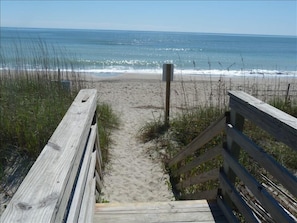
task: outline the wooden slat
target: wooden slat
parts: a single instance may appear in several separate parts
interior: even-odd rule
[[[249,207],[245,202],[233,185],[228,181],[227,177],[223,171],[221,169],[219,176],[220,185],[222,190],[226,191],[229,197],[242,214],[247,222],[254,222],[258,223],[258,221],[255,217],[253,213]]]
[[[101,178],[103,177],[102,164],[99,153],[100,150],[101,149],[97,150],[99,149],[96,149],[97,153],[96,154],[96,165],[95,167],[98,172],[98,173]]]
[[[233,138],[234,141],[239,145],[256,161],[263,167],[283,185],[291,193],[296,197],[297,197],[297,178],[292,174],[284,167],[279,163],[276,161],[261,148],[249,139],[249,138],[238,131],[230,125],[228,125],[226,130],[228,135]]]
[[[229,223],[237,223],[239,222],[237,218],[234,215],[232,211],[228,205],[223,201],[225,200],[222,200],[222,198],[218,196],[217,199],[217,201],[218,205],[224,214],[224,215]]]
[[[95,205],[96,201],[95,194],[95,178],[93,178],[91,182],[90,199],[88,202],[88,207],[86,211],[84,220],[83,222],[89,223],[93,223],[94,215]],[[80,220],[79,222],[81,222]]]
[[[234,160],[227,150],[223,150],[223,155],[225,160],[230,166],[234,172],[244,183],[250,190],[256,198],[260,201],[263,206],[271,215],[277,222],[294,222],[294,221],[284,210],[272,196],[267,192],[263,186],[256,181],[236,160]]]
[[[290,115],[284,112],[279,110],[272,106],[265,103],[260,100],[255,98],[252,96],[240,91],[229,91],[230,101],[230,106],[231,110],[235,110],[246,118],[253,122],[275,137],[278,140],[286,144],[296,151],[297,151],[297,119]]]
[[[227,222],[224,216],[221,211],[215,203],[204,200],[199,200],[197,201],[183,201],[161,202],[139,203],[130,203],[126,204],[120,203],[96,204],[95,210],[94,223],[100,222],[109,223],[154,223],[159,222],[157,223],[196,222]]]
[[[74,194],[72,200],[69,212],[67,219],[67,222],[71,223],[76,222],[77,222],[80,210],[82,200],[84,196],[85,188],[86,183],[90,165],[91,157],[92,152],[93,152],[96,135],[96,124],[91,127],[89,139],[87,144],[86,149],[81,167]]]
[[[226,123],[230,123],[238,129],[243,130],[244,125],[244,121],[245,121],[243,116],[235,111],[231,110],[226,117]],[[237,159],[239,158],[241,148],[234,142],[232,138],[227,135],[226,136],[226,142],[223,143],[223,146],[227,147],[229,151],[232,155],[234,157]],[[235,184],[236,180],[236,176],[234,172],[232,170],[227,162],[224,162],[223,165],[224,171],[228,177],[229,181],[233,184]],[[224,198],[224,202],[232,207],[232,202],[228,195],[226,191],[222,191],[222,195]]]
[[[5,210],[1,217],[1,222],[62,222],[67,206],[68,202],[84,148],[97,104],[97,91],[89,89],[87,90],[81,90],[77,96],[64,117],[32,167]]]
[[[79,222],[92,222],[87,220],[90,216],[87,215],[92,215],[93,217],[93,210],[95,195],[95,183],[94,174],[96,158],[96,151],[94,151],[91,156],[91,160],[87,178],[83,199],[81,205],[78,221]]]
[[[100,143],[99,138],[100,140],[99,136],[98,127],[97,128],[96,134],[97,132],[96,143],[97,147],[95,148],[97,148],[100,160],[101,165],[103,162],[102,158],[102,154],[100,146]]]
[[[103,184],[99,175],[97,171],[95,169],[95,174],[96,184],[96,188],[99,193],[100,193],[103,187]]]
[[[171,167],[195,152],[198,149],[204,145],[224,130],[226,121],[225,115],[224,115],[211,125],[204,131],[198,136],[181,151],[173,158],[168,162],[168,166]]]
[[[96,167],[96,168],[98,172],[100,177],[102,178],[103,176],[102,167],[103,165],[102,154],[99,141],[99,136],[98,127],[97,125],[96,132],[96,142],[95,146],[97,151],[97,155],[96,160],[97,158]]]
[[[177,189],[179,189],[179,190],[183,188],[189,187],[189,186],[205,182],[209,180],[214,180],[218,178],[219,170],[218,168],[214,169],[213,169],[207,172],[202,173],[196,176],[191,177],[183,181],[182,181],[176,185]]]
[[[211,149],[210,149],[201,155],[195,158],[190,162],[175,171],[172,172],[172,175],[175,176],[176,176],[191,170],[201,164],[208,161],[209,160],[221,154],[222,148],[221,144],[220,146],[217,146]]]
[[[214,190],[202,191],[191,194],[187,194],[183,195],[178,199],[183,200],[199,200],[203,199],[210,200],[215,200],[217,195],[218,190],[216,189],[212,189]]]

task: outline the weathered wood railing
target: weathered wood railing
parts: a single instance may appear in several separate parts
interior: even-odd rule
[[[15,194],[1,217],[1,222],[40,222],[44,223],[51,222],[92,222],[93,214],[95,203],[95,191],[100,192],[102,186],[101,181],[102,174],[101,169],[102,160],[100,150],[96,120],[97,94],[96,90],[86,89],[80,91],[57,128],[51,137]]]
[[[272,196],[271,191],[267,190],[245,167],[241,165],[238,159],[241,150],[245,151],[252,159],[282,185],[282,187],[290,192],[293,197],[297,198],[297,180],[295,176],[247,136],[243,133],[244,121],[246,119],[263,129],[279,141],[284,143],[297,152],[297,119],[253,97],[243,92],[235,91],[230,91],[230,112],[226,113],[226,117],[221,118],[202,133],[172,159],[168,163],[171,173],[173,188],[177,190],[178,198],[183,199],[216,199],[219,205],[227,217],[229,222],[237,222],[239,218],[234,215],[234,210],[239,211],[242,217],[247,222],[260,222],[259,215],[243,195],[238,186],[238,182],[242,183],[244,188],[251,193],[253,197],[263,211],[260,215],[264,213],[269,217],[265,219],[277,222],[295,222],[296,218],[287,210],[281,205],[279,201]],[[216,179],[218,176],[219,184],[217,190],[200,191],[183,195],[178,190],[182,189]],[[201,173],[197,175],[193,174],[201,164],[222,154],[223,156],[223,164],[219,171],[217,167],[205,173]],[[225,129],[226,137],[226,142],[221,146],[217,146],[211,149],[206,150],[204,154],[197,156],[194,154],[204,145]],[[191,172],[190,177],[186,179],[183,175],[187,172]]]
[[[215,199],[217,194],[217,188],[209,190],[205,190],[201,192],[190,193],[186,194],[181,192],[181,190],[185,190],[190,187],[197,185],[202,184],[210,180],[218,179],[219,173],[219,164],[215,168],[197,175],[193,174],[188,178],[182,177],[182,175],[192,171],[193,169],[202,165],[206,162],[211,160],[221,155],[222,148],[222,144],[216,146],[208,150],[204,153],[196,156],[195,152],[201,149],[201,148],[215,137],[223,132],[225,127],[226,119],[225,115],[221,117],[198,136],[189,144],[167,163],[170,170],[171,168],[172,185],[177,199]],[[188,179],[183,180],[181,178],[186,178]],[[189,157],[190,161],[186,161]]]
[[[239,179],[251,193],[273,220],[277,222],[295,222],[296,220],[289,214],[284,209],[280,204],[265,188],[262,184],[255,179],[251,173],[238,162],[238,157],[241,149],[245,151],[257,164],[263,168],[289,191],[293,196],[297,197],[297,180],[295,176],[279,163],[262,148],[256,144],[242,132],[245,118],[255,124],[267,132],[279,141],[285,143],[293,150],[297,151],[297,119],[243,92],[229,91],[230,101],[230,118],[226,126],[227,143],[225,144],[223,152],[224,162],[224,167],[221,169],[219,178],[222,192],[218,198],[218,202],[221,207],[230,221],[235,218],[230,208],[233,203],[248,222],[257,222],[259,221],[234,185],[236,179]]]

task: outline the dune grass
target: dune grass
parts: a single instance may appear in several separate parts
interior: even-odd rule
[[[97,106],[97,111],[96,109],[97,115],[97,120],[99,136],[100,148],[102,153],[103,159],[103,166],[109,161],[108,150],[108,149],[112,142],[111,135],[112,131],[117,128],[119,127],[120,123],[119,117],[115,114],[110,105],[105,103],[102,103]]]
[[[244,83],[237,87],[232,83],[217,83],[214,86],[211,82],[206,85],[211,86],[210,94],[206,96],[204,104],[197,104],[193,107],[186,108],[176,114],[170,120],[170,128],[164,131],[164,124],[161,118],[145,124],[140,131],[140,138],[145,142],[151,141],[155,143],[151,149],[160,151],[161,156],[164,160],[164,164],[180,151],[212,123],[228,110],[227,91],[231,89],[243,90],[257,97],[258,95],[262,100],[265,99],[270,104],[296,117],[297,117],[297,101],[293,99],[289,101],[286,96],[286,92],[280,89],[278,84],[272,88],[263,86],[260,87],[254,84],[247,88],[245,87],[250,83]],[[244,133],[263,148],[269,154],[279,162],[295,174],[297,170],[296,159],[297,161],[297,153],[282,143],[278,142],[266,132],[253,124],[246,119],[244,126]],[[190,177],[196,176],[209,170],[223,166],[223,160],[221,155],[215,158],[194,168],[186,173],[180,175],[178,179],[182,181]],[[208,190],[217,189],[219,185],[218,180],[212,180],[204,183],[184,188],[178,192],[182,195],[192,194],[196,192]],[[222,145],[226,138],[225,134],[222,133],[216,137],[185,160],[183,165],[189,162],[217,145]],[[260,168],[245,152],[241,151],[239,159],[239,162],[253,173],[255,177],[259,179],[261,177],[259,173]],[[176,170],[177,166],[171,168],[170,172]],[[197,95],[191,98],[200,97],[202,95]],[[294,97],[296,92],[292,92]]]
[[[25,45],[18,41],[8,52],[1,49],[0,53],[2,65],[0,72],[0,174],[0,181],[6,181],[10,174],[5,171],[11,166],[18,165],[18,161],[21,156],[26,160],[22,165],[30,166],[40,153],[70,106],[80,89],[87,87],[81,75],[73,71],[73,62],[75,59],[65,54],[65,51],[55,46],[51,46],[40,40],[39,42]],[[98,104],[97,110],[98,118],[98,126],[100,134],[100,140],[101,148],[106,150],[105,155],[110,142],[110,133],[112,128],[117,126],[118,121],[109,105],[103,104]],[[23,51],[29,50],[29,57],[28,52]]]

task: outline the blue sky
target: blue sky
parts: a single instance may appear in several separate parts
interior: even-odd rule
[[[72,1],[64,1],[60,0],[56,1],[37,0],[31,1],[0,0],[1,8],[1,27],[26,27],[49,28],[102,29],[131,30],[168,31],[195,32],[220,33],[254,34],[277,35],[292,35],[297,36],[297,1],[293,0],[289,1],[281,0],[267,1],[269,0],[258,0],[246,1],[242,0],[220,1],[193,1],[128,1],[84,1],[80,0]]]

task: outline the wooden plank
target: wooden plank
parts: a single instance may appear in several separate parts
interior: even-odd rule
[[[97,125],[96,132],[96,136],[97,134],[96,140],[96,144],[95,144],[97,152],[97,157],[96,168],[98,172],[100,177],[102,178],[103,176],[102,165],[103,167],[102,153],[100,147],[99,136],[98,127]]]
[[[192,154],[198,149],[204,145],[224,130],[226,121],[225,116],[226,115],[223,115],[215,122],[211,125],[198,136],[181,151],[174,157],[168,162],[168,166],[171,167],[187,157]]]
[[[95,167],[98,172],[99,175],[102,179],[103,177],[102,164],[98,150],[99,151],[101,150],[96,149],[97,153],[96,151],[96,165]]]
[[[5,210],[1,217],[1,222],[62,222],[80,161],[90,128],[97,103],[97,90],[87,89],[89,90],[81,90],[68,110],[64,117],[32,167]],[[86,101],[86,95],[88,98]]]
[[[205,211],[209,210],[210,206],[213,209],[219,209],[214,201],[208,201],[204,199],[204,200],[181,201],[159,202],[147,202],[125,203],[96,203],[95,212],[100,214],[104,212],[109,213],[127,212],[132,214],[137,212],[140,213],[157,213],[165,213],[171,208],[175,208],[177,212],[185,212],[188,210],[192,212],[196,211],[197,209]]]
[[[234,128],[232,126],[228,125],[226,130],[228,135],[234,139],[238,145],[239,145],[256,161],[263,167],[273,176],[291,193],[296,197],[297,197],[297,177],[292,174],[284,167],[281,164],[274,160],[274,158],[269,155],[261,148],[252,141],[246,136],[239,131],[238,131]]]
[[[84,193],[83,199],[81,205],[78,221],[79,222],[90,222],[86,220],[90,217],[87,216],[90,214],[90,209],[94,206],[93,202],[95,195],[95,183],[94,174],[96,159],[96,151],[94,151],[91,156],[91,161],[88,173],[87,180]],[[92,216],[94,214],[92,213],[91,213]]]
[[[257,99],[252,96],[240,91],[229,91],[230,100],[230,104],[231,110],[235,110],[241,114],[246,118],[253,122],[275,137],[278,140],[286,144],[296,151],[297,151],[297,119],[294,117],[280,110]]]
[[[273,197],[266,191],[264,187],[253,178],[236,160],[234,160],[227,150],[223,150],[223,155],[225,160],[230,166],[235,173],[244,183],[250,190],[253,194],[260,202],[263,206],[271,215],[277,222],[294,222],[294,220],[290,217]]]
[[[100,193],[103,187],[103,184],[97,171],[95,169],[95,174],[96,184],[96,188],[98,191]]]
[[[210,149],[203,154],[198,157],[195,158],[190,162],[178,169],[172,172],[172,175],[175,176],[176,176],[191,170],[201,164],[208,161],[209,160],[221,154],[222,148],[222,146],[220,145],[215,147],[211,149]]]
[[[228,114],[226,123],[229,123],[236,127],[239,130],[243,130],[244,122],[245,121],[244,117],[240,114],[233,110],[231,110]],[[236,159],[238,160],[240,153],[241,149],[239,145],[235,143],[233,139],[227,133],[227,142],[223,144],[226,144],[229,151],[232,155]],[[224,171],[226,174],[230,182],[234,184],[236,180],[236,176],[232,169],[229,166],[228,162],[224,161],[223,165]],[[225,202],[231,206],[232,205],[232,201],[231,200],[226,192],[227,191],[222,190],[222,192]],[[223,145],[223,146],[227,147],[224,145]]]
[[[184,201],[162,202],[138,203],[133,203],[123,204],[119,203],[101,204],[96,204],[95,211],[94,222],[117,223],[117,222],[124,223],[146,223],[157,222],[161,223],[180,222],[227,222],[224,216],[220,210],[215,203],[208,202],[205,200],[198,201]]]
[[[176,185],[177,189],[179,189],[179,190],[183,188],[189,187],[189,186],[205,182],[209,180],[214,180],[218,178],[219,170],[218,168],[214,169],[213,169],[207,172],[202,173],[196,176],[191,177],[183,181],[182,181]]]
[[[82,200],[84,196],[85,188],[86,183],[90,165],[91,157],[91,155],[93,151],[96,135],[96,124],[91,127],[89,139],[87,143],[86,150],[84,155],[82,164],[76,186],[75,187],[75,191],[72,200],[70,208],[67,219],[67,222],[71,223],[79,221],[78,220],[78,218],[80,210]]]
[[[95,198],[96,200],[95,195],[95,178],[93,178],[91,182],[92,186],[91,184],[90,196],[90,200],[88,202],[88,207],[86,211],[85,217],[83,222],[89,223],[93,223],[94,216],[95,204],[96,203]]]
[[[178,199],[183,200],[202,200],[200,199],[212,200],[216,199],[217,193],[218,193],[218,189],[212,189],[214,190],[202,191],[191,194],[187,194],[183,195]]]
[[[219,175],[219,179],[221,188],[225,190],[227,193],[229,197],[245,218],[245,221],[248,222],[254,222],[258,223],[258,221],[255,217],[252,211],[242,198],[239,193],[235,188],[229,181],[227,178],[227,177],[223,171],[221,170]]]

